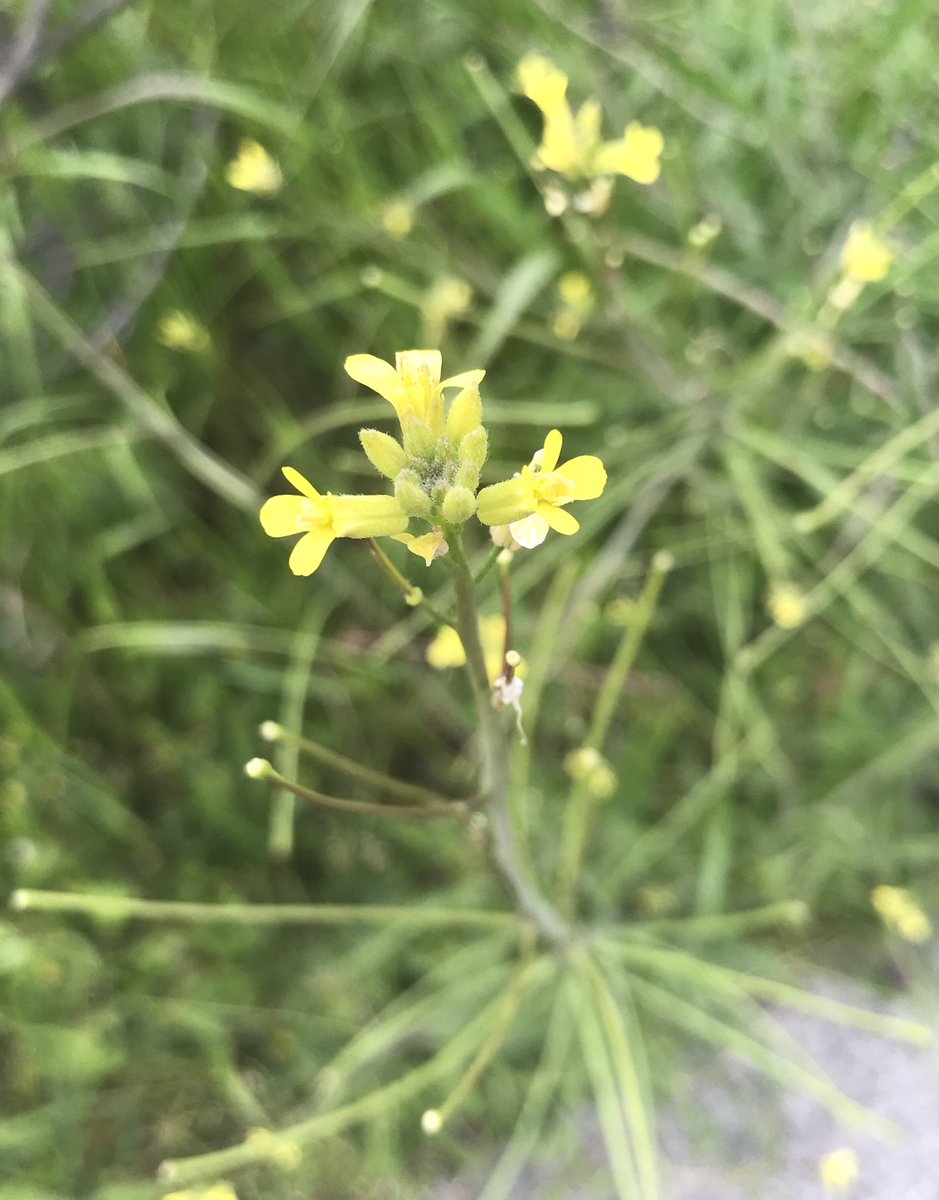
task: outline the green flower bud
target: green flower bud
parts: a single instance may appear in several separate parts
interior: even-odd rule
[[[484,427],[479,425],[466,434],[459,443],[459,458],[461,464],[469,465],[478,469],[482,467],[486,460],[488,453],[488,436]]]
[[[425,459],[433,459],[438,447],[438,436],[428,424],[415,417],[411,416],[405,418],[402,424],[404,447],[408,455]]]
[[[406,455],[401,445],[389,435],[374,429],[361,429],[358,434],[363,450],[371,463],[379,473],[391,479],[395,478],[406,465]]]
[[[471,385],[460,391],[453,401],[446,422],[445,431],[447,439],[457,446],[467,434],[482,423],[482,408],[478,385]]]
[[[459,468],[454,478],[454,485],[459,487],[466,488],[472,492],[475,493],[479,486],[480,472],[479,468],[469,465],[464,465]]]
[[[472,516],[476,508],[476,500],[472,491],[463,487],[454,487],[446,493],[442,506],[442,518],[448,524],[461,524]]]
[[[429,516],[431,509],[431,501],[427,494],[421,489],[419,477],[416,472],[410,469],[405,469],[399,473],[395,480],[394,487],[395,497],[402,510],[409,516],[423,518]]]

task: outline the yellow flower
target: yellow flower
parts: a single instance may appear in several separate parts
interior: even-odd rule
[[[932,934],[932,923],[927,915],[913,898],[907,889],[886,885],[881,885],[873,889],[871,896],[872,905],[887,927],[899,934],[905,940],[919,944],[928,940]]]
[[[781,583],[773,585],[767,598],[767,609],[772,620],[779,627],[787,630],[796,628],[805,622],[809,614],[808,606],[802,594],[790,584]]]
[[[580,523],[563,507],[573,501],[595,499],[603,493],[607,478],[606,472],[599,458],[587,455],[574,458],[558,467],[563,438],[559,430],[551,430],[546,438],[543,449],[536,452],[531,463],[512,479],[483,489],[478,496],[478,517],[486,525],[509,525],[512,537],[522,546],[529,549],[542,544],[550,527],[567,536],[576,533]]]
[[[380,495],[321,495],[298,471],[285,466],[282,473],[302,495],[277,495],[267,500],[260,511],[260,521],[266,533],[274,538],[303,533],[291,552],[289,566],[295,575],[310,576],[319,566],[330,544],[338,537],[365,538],[398,534],[406,530],[408,519],[393,497]]]
[[[396,353],[395,367],[373,355],[365,354],[352,355],[345,360],[344,368],[351,378],[376,392],[391,403],[401,422],[410,416],[426,422],[438,436],[443,430],[445,413],[444,390],[448,388],[477,388],[486,373],[483,369],[470,370],[441,381],[442,357],[439,350],[410,350]]]
[[[424,560],[429,567],[435,558],[444,556],[448,553],[449,547],[439,526],[435,526],[429,533],[416,537],[407,533],[395,534],[393,539],[406,545],[408,550]]]
[[[501,615],[491,615],[480,620],[480,635],[489,679],[493,683],[502,675],[505,635],[505,618]],[[438,670],[462,666],[466,661],[465,651],[457,631],[449,626],[443,626],[426,648],[426,659],[431,666]],[[521,677],[525,675],[525,664],[521,659],[515,669],[515,674]]]
[[[552,322],[552,330],[556,336],[564,340],[571,340],[577,336],[595,304],[595,296],[589,279],[580,272],[567,272],[559,279],[557,291],[561,305]]]
[[[859,1175],[859,1161],[855,1150],[844,1147],[823,1156],[819,1162],[819,1177],[826,1191],[831,1192],[847,1192],[852,1188]]]
[[[188,1190],[174,1192],[164,1195],[163,1200],[239,1200],[230,1183],[218,1183],[204,1190]]]
[[[234,188],[260,195],[272,195],[279,191],[282,185],[282,173],[277,163],[260,143],[252,139],[244,139],[240,142],[236,157],[226,166],[226,181]]]
[[[405,200],[391,200],[383,207],[380,218],[383,229],[391,237],[397,240],[403,240],[411,231],[414,224],[415,211],[413,206]]]
[[[855,221],[849,228],[847,239],[841,253],[841,265],[846,276],[859,283],[875,282],[881,280],[886,276],[893,261],[893,253],[888,245],[874,230],[870,222],[864,221]]]
[[[534,165],[574,179],[587,179],[599,176],[621,174],[643,184],[653,183],[660,174],[660,159],[664,146],[664,140],[659,130],[631,121],[621,139],[603,143],[600,138],[602,110],[595,100],[587,100],[575,114],[567,101],[568,77],[547,59],[539,55],[528,55],[522,59],[516,72],[519,89],[539,107],[544,119],[542,142],[535,154]]]
[[[156,330],[156,338],[163,345],[174,350],[196,354],[203,353],[209,349],[211,343],[208,331],[195,318],[181,310],[172,310],[165,313],[158,322]]]

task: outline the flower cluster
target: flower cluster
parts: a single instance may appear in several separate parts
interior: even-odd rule
[[[480,473],[488,455],[488,436],[483,424],[479,386],[486,372],[478,368],[442,380],[442,354],[434,349],[398,352],[394,366],[372,355],[360,354],[347,358],[344,369],[355,380],[379,394],[392,405],[399,422],[400,440],[374,428],[359,431],[363,450],[375,469],[393,483],[393,495],[322,495],[305,477],[289,466],[282,471],[299,494],[275,495],[260,509],[261,526],[272,538],[301,534],[288,562],[295,575],[311,575],[319,566],[330,544],[337,538],[370,539],[387,536],[402,542],[429,565],[449,550],[447,535],[475,515],[486,526],[507,526],[514,543],[529,549],[543,542],[549,529],[572,535],[580,526],[566,508],[569,503],[601,496],[607,475],[598,457],[578,456],[558,466],[563,435],[553,429],[529,464],[509,480],[479,489]],[[412,520],[424,523],[425,530],[415,534],[409,527]]]
[[[881,885],[873,889],[871,896],[871,904],[886,926],[905,940],[914,943],[924,943],[932,936],[932,924],[928,916],[905,888],[887,885]]]
[[[574,114],[567,99],[568,77],[544,56],[533,54],[524,56],[517,69],[518,88],[541,110],[544,122],[542,140],[532,161],[536,169],[550,171],[570,182],[589,184],[588,190],[574,197],[574,206],[585,212],[602,212],[608,203],[611,189],[611,176],[623,175],[641,184],[651,184],[659,178],[664,141],[659,129],[630,122],[621,138],[605,142],[601,137],[602,109],[596,100],[586,100]],[[546,193],[546,205],[557,216],[568,204],[564,193],[550,188]]]

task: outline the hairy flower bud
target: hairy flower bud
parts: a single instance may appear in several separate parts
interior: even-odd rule
[[[518,477],[486,487],[478,495],[478,513],[481,523],[489,525],[508,525],[533,511],[533,506],[528,490]]]
[[[459,457],[461,464],[469,465],[478,469],[482,467],[486,460],[488,453],[488,436],[484,427],[479,425],[464,436],[459,445]]]
[[[476,508],[476,500],[472,491],[464,487],[454,487],[446,493],[442,506],[442,518],[448,524],[461,524],[472,516]]]
[[[413,469],[405,469],[397,475],[394,486],[395,497],[402,510],[409,516],[423,518],[429,516],[431,509],[431,501],[429,496],[421,489],[419,476]]]
[[[438,447],[438,437],[429,424],[413,416],[404,418],[402,424],[404,447],[408,455],[425,459],[433,459]]]
[[[374,429],[361,429],[358,434],[363,450],[371,463],[379,473],[391,479],[395,478],[406,465],[406,455],[401,445],[389,435]]]
[[[472,492],[475,493],[479,486],[480,472],[479,468],[468,464],[462,466],[458,469],[454,478],[454,485],[459,487],[466,488]]]
[[[482,408],[478,385],[471,385],[463,389],[453,400],[446,422],[445,430],[447,438],[457,446],[466,435],[479,426],[482,420]]]

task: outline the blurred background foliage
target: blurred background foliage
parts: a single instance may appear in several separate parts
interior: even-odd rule
[[[575,540],[555,538],[517,563],[518,648],[529,653],[546,601],[566,607],[562,634],[549,645],[533,775],[547,855],[560,817],[563,753],[575,746],[651,553],[666,548],[677,562],[617,719],[611,762],[619,780],[582,883],[592,909],[606,916],[712,914],[796,899],[810,906],[810,924],[767,938],[782,954],[860,970],[884,984],[917,977],[916,957],[888,955],[867,899],[878,882],[910,884],[926,902],[939,848],[936,820],[939,682],[936,362],[939,141],[933,94],[938,14],[922,0],[712,0],[707,4],[311,0],[14,3],[2,20],[0,163],[0,500],[2,511],[0,871],[6,884],[197,900],[406,902],[429,897],[504,903],[467,831],[298,811],[291,854],[289,812],[240,774],[270,717],[378,768],[461,795],[470,785],[464,681],[429,671],[422,656],[431,630],[375,571],[364,546],[342,544],[311,582],[294,579],[255,515],[286,461],[335,492],[372,487],[354,433],[391,415],[341,374],[344,355],[440,342],[448,371],[486,365],[492,480],[516,468],[557,424],[572,451],[602,453],[611,481]],[[202,1152],[310,1109],[338,1085],[321,1068],[385,1003],[466,948],[460,934],[146,926],[27,915],[0,922],[0,1197],[157,1196],[151,1173],[163,1156]],[[413,1196],[418,1181],[454,1171],[509,1129],[539,1044],[522,1032],[449,1135],[428,1143],[415,1134],[421,1105],[325,1143],[294,1175],[245,1177],[242,1196]],[[516,61],[531,49],[546,52],[570,75],[573,98],[599,97],[611,136],[634,118],[665,132],[662,180],[648,189],[620,179],[606,216],[549,218],[526,160],[541,131],[537,110],[511,90]],[[820,350],[818,319],[850,222],[887,216],[895,262],[886,280],[867,287]],[[244,138],[258,139],[282,169],[283,185],[267,197],[234,190],[225,172]],[[896,449],[862,475],[833,520],[810,530],[796,520],[885,444]],[[572,270],[587,275],[595,302],[572,337],[558,283]],[[774,625],[766,599],[788,586],[808,608],[797,628]],[[432,1021],[368,1075],[389,1078],[434,1040]],[[450,1021],[464,1020],[476,1000],[451,986]],[[669,1041],[652,1039],[656,1079],[669,1077]],[[179,311],[195,324],[188,346],[164,322]],[[343,790],[319,767],[308,783]]]

